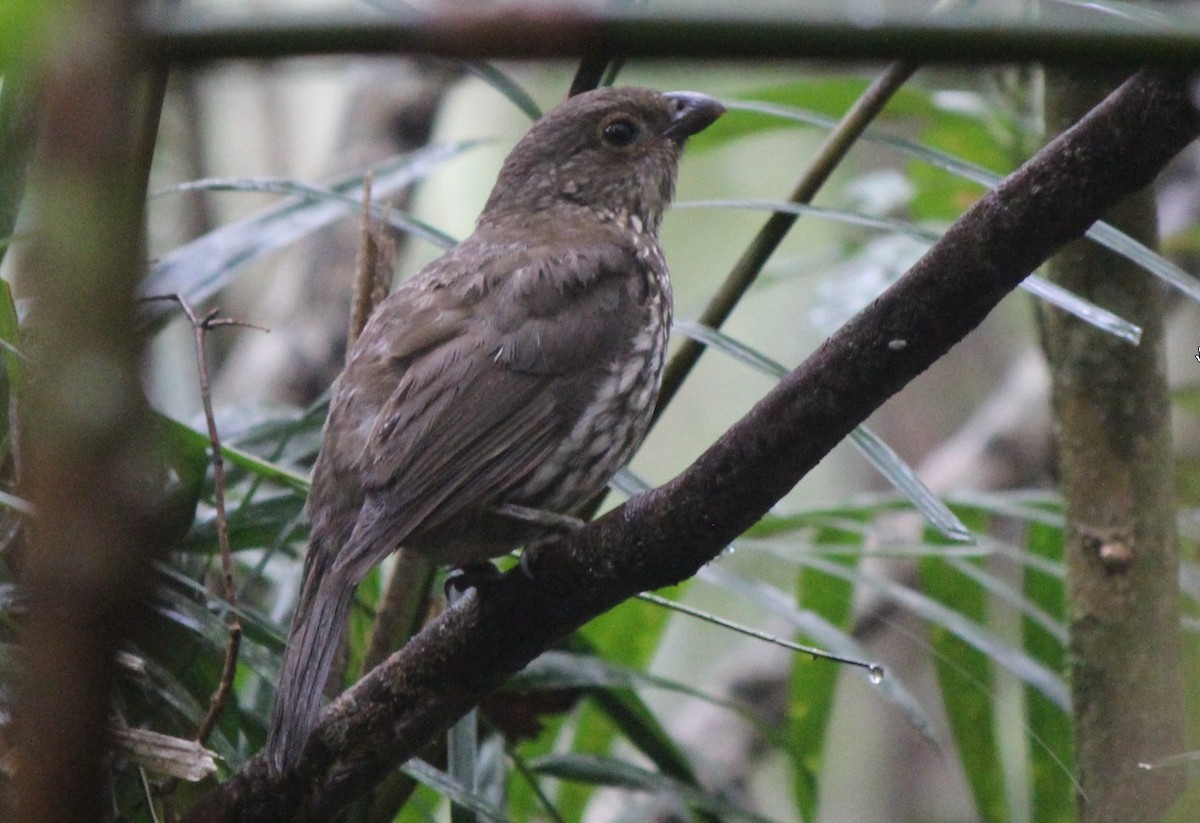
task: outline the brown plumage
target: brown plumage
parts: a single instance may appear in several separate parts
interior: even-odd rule
[[[295,763],[317,717],[321,695],[357,584],[371,568],[399,547],[449,566],[482,562],[540,537],[547,527],[513,515],[513,507],[568,516],[578,511],[627,462],[644,436],[660,383],[672,310],[670,282],[656,232],[670,200],[683,141],[721,115],[721,105],[702,95],[623,88],[599,90],[573,97],[543,117],[511,152],[472,235],[398,288],[374,313],[337,382],[308,501],[312,535],[268,737],[268,756],[277,770]]]

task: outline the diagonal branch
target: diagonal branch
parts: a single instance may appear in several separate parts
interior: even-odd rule
[[[687,579],[769,509],[857,424],[959,341],[1029,273],[1125,197],[1147,185],[1167,161],[1200,133],[1200,115],[1192,104],[1190,79],[1183,73],[1142,72],[971,208],[901,280],[829,339],[675,480],[624,504],[563,543],[547,549],[529,564],[532,578],[517,572],[465,597],[327,709],[297,771],[273,780],[258,759],[198,803],[187,821],[326,819],[335,813],[562,636],[631,595]]]

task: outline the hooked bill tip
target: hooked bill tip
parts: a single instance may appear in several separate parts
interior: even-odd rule
[[[725,107],[712,97],[696,92],[681,91],[667,93],[663,95],[671,102],[673,110],[671,121],[664,133],[666,136],[682,139],[697,133],[708,127],[726,111]]]

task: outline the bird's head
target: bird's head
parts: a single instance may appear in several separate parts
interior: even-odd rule
[[[504,222],[513,215],[583,211],[609,220],[622,213],[638,217],[649,231],[655,231],[673,194],[677,167],[685,139],[707,127],[725,111],[722,105],[706,95],[688,92],[665,93],[639,88],[604,88],[574,96],[543,116],[518,143],[506,159],[479,223]]]

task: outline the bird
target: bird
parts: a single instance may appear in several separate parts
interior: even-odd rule
[[[372,567],[397,550],[452,567],[474,565],[531,545],[567,525],[629,460],[647,432],[661,381],[672,314],[672,288],[657,231],[673,195],[678,165],[686,138],[710,126],[725,108],[703,93],[608,87],[574,95],[541,117],[511,150],[470,236],[400,285],[373,312],[336,381],[307,500],[311,535],[268,730],[267,761],[276,774],[296,765],[319,714],[321,698],[358,584]]]

